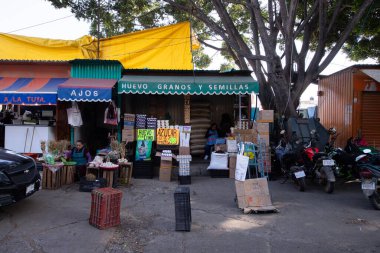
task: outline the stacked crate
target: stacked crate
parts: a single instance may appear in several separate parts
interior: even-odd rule
[[[115,226],[120,224],[120,209],[121,207],[122,191],[111,188],[100,188],[92,191],[91,196],[92,197],[90,218],[89,219],[89,223],[99,229],[104,229]]]
[[[191,159],[192,161],[192,156],[190,155],[178,155],[176,158],[179,163],[179,175],[178,180],[179,178],[179,184],[182,185],[187,184],[191,184],[190,165]]]
[[[190,231],[191,225],[191,212],[190,195],[190,191],[189,187],[185,187],[181,186],[182,187],[177,187],[174,194],[175,206],[175,218],[176,222],[175,229],[177,231]]]

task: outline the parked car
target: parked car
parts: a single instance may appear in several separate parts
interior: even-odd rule
[[[39,190],[41,180],[40,175],[37,169],[36,162],[30,157],[22,155],[6,149],[0,148],[0,206],[9,205],[27,197]]]

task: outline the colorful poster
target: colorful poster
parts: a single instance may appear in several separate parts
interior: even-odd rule
[[[137,140],[135,161],[136,160],[147,160],[151,158],[152,142],[153,141],[145,140]]]
[[[157,145],[178,145],[179,143],[179,129],[159,128],[157,130]]]
[[[155,129],[138,129],[137,132],[137,140],[143,140],[154,141],[155,137]]]

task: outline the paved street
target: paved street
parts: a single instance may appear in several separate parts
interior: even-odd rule
[[[192,222],[191,232],[175,232],[174,204],[173,193],[177,185],[176,182],[167,183],[156,180],[133,180],[134,185],[130,188],[120,188],[124,193],[122,207],[122,226],[100,231],[88,224],[90,208],[90,193],[78,192],[76,184],[54,191],[42,190],[30,198],[11,206],[0,209],[0,238],[1,252],[158,252],[333,252],[380,252],[379,230],[380,226],[380,212],[373,210],[359,189],[359,183],[337,185],[335,194],[325,194],[319,186],[309,186],[306,193],[298,192],[290,182],[282,184],[280,180],[269,182],[273,202],[280,212],[276,213],[244,215],[236,207],[234,201],[234,181],[230,179],[217,179],[206,177],[193,177],[191,186]]]

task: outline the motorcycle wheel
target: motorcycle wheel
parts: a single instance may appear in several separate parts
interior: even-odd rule
[[[322,185],[324,185],[324,190],[325,192],[330,194],[333,193],[335,185],[335,182],[332,182],[327,180],[327,176],[323,170],[320,171],[322,180]]]
[[[376,192],[369,197],[369,200],[371,204],[374,208],[374,209],[379,210],[380,210],[380,201],[379,188]]]
[[[298,178],[297,180],[297,184],[299,191],[304,192],[306,187],[305,179],[303,176],[302,178]]]

